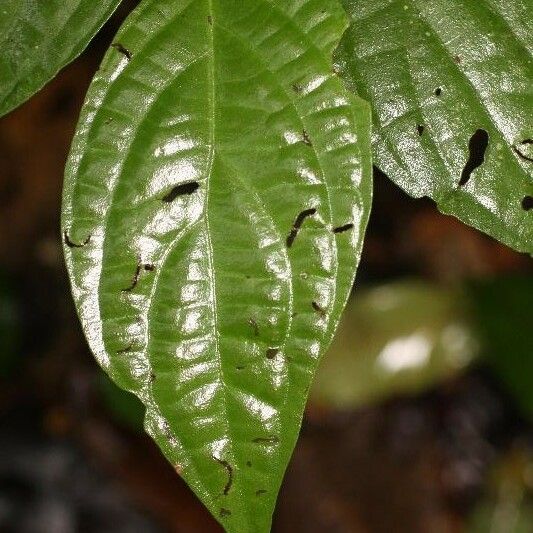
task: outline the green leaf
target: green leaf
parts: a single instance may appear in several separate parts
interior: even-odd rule
[[[25,101],[56,75],[58,71],[78,56],[103,24],[111,15],[121,0],[2,0],[0,7],[0,116],[4,115]]]
[[[473,282],[468,287],[470,297],[479,335],[483,342],[483,354],[488,363],[504,386],[515,399],[518,405],[529,419],[533,419],[533,365],[531,331],[533,331],[533,303],[531,299],[533,292],[533,278],[529,276],[503,278]]]
[[[371,202],[370,119],[369,106],[352,96],[333,72],[331,55],[348,23],[342,9],[334,0],[147,0],[133,12],[116,38],[90,88],[67,166],[62,222],[66,257],[75,299],[87,338],[98,361],[118,385],[136,394],[147,407],[145,426],[172,463],[228,532],[267,532],[280,483],[297,438],[308,389],[321,354],[329,344],[353,282]]]
[[[336,60],[339,69],[353,90],[373,105],[375,132],[373,140],[375,161],[397,184],[414,197],[428,196],[434,199],[442,212],[453,215],[520,251],[533,253],[533,140],[533,63],[532,59],[533,3],[529,0],[402,0],[343,0],[353,23],[341,42]]]

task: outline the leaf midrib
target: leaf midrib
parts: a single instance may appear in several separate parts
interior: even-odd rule
[[[220,341],[218,325],[219,321],[218,314],[217,295],[214,265],[214,255],[209,216],[209,208],[211,184],[211,180],[216,152],[215,145],[217,139],[216,132],[216,105],[215,66],[216,65],[214,27],[216,23],[213,0],[207,0],[207,11],[210,18],[207,23],[210,52],[208,56],[208,78],[209,100],[209,131],[210,143],[209,158],[206,171],[206,187],[204,211],[204,217],[206,229],[208,268],[210,279],[210,297],[212,302],[215,348],[217,360],[219,377],[223,397],[227,443],[226,441],[224,449],[229,448],[228,454],[231,458],[231,462],[235,465],[235,451],[233,447],[233,442],[230,417],[228,415],[228,404],[223,362],[220,350]],[[242,492],[241,483],[235,483],[235,488],[239,493],[239,500],[244,502]],[[227,457],[216,457],[216,459],[229,461]],[[247,506],[243,506],[245,514],[248,518]]]

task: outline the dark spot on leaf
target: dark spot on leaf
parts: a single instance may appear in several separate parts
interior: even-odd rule
[[[434,94],[436,95],[434,96],[440,97],[442,93],[442,88],[438,87],[437,89],[436,87]]]
[[[276,436],[272,436],[270,437],[258,437],[253,439],[252,442],[257,444],[274,445],[278,444],[280,439]]]
[[[275,358],[278,354],[281,351],[277,348],[268,348],[266,352],[266,355],[267,359],[271,360]]]
[[[304,129],[302,132],[302,142],[308,146],[312,146],[312,142],[306,130]]]
[[[243,365],[239,365],[241,366],[236,366],[235,368],[240,371],[245,369],[247,367]]]
[[[229,516],[231,515],[231,511],[227,509],[223,508],[221,508],[220,511],[220,516],[223,517]]]
[[[425,130],[425,126],[423,125],[418,125],[417,127],[417,131],[419,136],[422,136]]]
[[[467,184],[470,179],[473,172],[475,170],[483,164],[485,160],[485,155],[489,141],[489,137],[488,132],[482,129],[478,129],[471,137],[469,143],[469,158],[462,172],[459,186],[463,186]]]
[[[527,155],[522,151],[523,149],[522,147],[529,145],[533,145],[533,139],[525,139],[518,144],[513,146],[513,151],[521,158],[529,162],[533,162],[533,158],[532,158]]]
[[[226,469],[226,471],[228,476],[228,480],[224,487],[223,492],[224,495],[228,495],[228,494],[231,489],[233,482],[233,469],[229,463],[225,460],[220,459],[214,456],[213,455],[213,459]]]
[[[353,223],[349,223],[335,228],[334,227],[333,232],[337,234],[339,233],[342,233],[353,229],[354,228],[354,224]]]
[[[293,244],[296,237],[299,231],[293,228],[290,233],[287,239],[286,243],[288,248],[290,248]]]
[[[190,195],[197,191],[200,186],[197,181],[193,181],[177,185],[166,195],[162,199],[164,202],[169,203],[173,202],[177,197],[186,195]]]
[[[117,42],[110,45],[122,54],[129,60],[127,61],[131,60],[132,56],[131,52],[125,47],[120,43]]]
[[[529,195],[524,197],[521,204],[523,209],[526,211],[529,211],[533,209],[533,196],[529,196]]]
[[[155,382],[156,378],[156,376],[152,371],[149,376],[149,382],[151,383]]]
[[[91,235],[88,236],[84,241],[80,243],[76,243],[71,240],[68,234],[68,230],[64,230],[64,241],[66,245],[70,248],[81,248],[85,246],[89,243],[91,239]]]
[[[263,489],[258,489],[260,490],[257,490],[255,494],[257,495],[255,496],[259,496],[266,493],[267,491]]]
[[[311,305],[316,312],[322,316],[324,316],[326,315],[326,311],[315,301],[313,301]]]
[[[131,284],[129,287],[122,289],[122,292],[130,292],[137,286],[141,270],[141,265],[138,265]]]
[[[293,244],[306,218],[314,215],[318,211],[314,208],[310,208],[303,211],[297,216],[294,223],[290,233],[286,241],[287,247],[290,248]]]
[[[139,262],[138,264],[130,286],[122,290],[122,292],[131,292],[137,285],[139,281],[140,276],[142,269],[148,272],[152,272],[155,270],[155,266],[151,264],[143,264]]]
[[[212,26],[213,24],[213,19],[211,15],[208,15],[207,20],[209,25]]]
[[[294,92],[298,94],[302,92],[303,89],[301,85],[294,83],[296,84],[292,84],[292,88]]]
[[[459,64],[460,62],[461,64],[462,59],[459,55],[455,55],[457,56],[454,56],[454,61]]]
[[[295,228],[299,230],[306,218],[315,214],[316,214],[317,210],[315,208],[311,208],[303,211],[298,215],[293,226]]]
[[[252,467],[252,463],[251,461],[247,461],[246,464],[247,467]]]
[[[254,318],[250,318],[248,322],[253,329],[254,333],[255,336],[259,336],[260,333],[259,328],[259,327],[256,320]]]

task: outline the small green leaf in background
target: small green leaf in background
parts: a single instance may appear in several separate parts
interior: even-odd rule
[[[476,322],[476,327],[482,340],[483,354],[496,375],[515,399],[527,417],[533,420],[533,390],[531,383],[533,372],[533,278],[524,276],[474,282],[469,285],[468,290]]]
[[[395,182],[414,197],[428,196],[434,199],[442,212],[453,215],[520,251],[533,253],[533,63],[532,59],[533,7],[531,0],[343,0],[352,22],[342,41],[337,54],[338,68],[353,90],[372,104],[375,129],[373,141],[376,164]]]
[[[471,319],[462,291],[436,286],[420,281],[404,281],[356,291],[355,298],[349,303],[341,321],[337,334],[327,355],[321,363],[311,393],[311,399],[315,405],[346,410],[351,410],[400,394],[417,394],[464,370],[478,355],[480,342],[471,324]]]
[[[103,24],[111,15],[121,0],[1,0],[0,5],[0,116],[4,115],[22,103],[35,93],[61,69],[80,54]]]
[[[75,137],[66,173],[62,229],[74,297],[87,338],[99,362],[117,384],[138,396],[147,407],[145,426],[169,460],[228,531],[261,533],[269,530],[277,493],[298,434],[310,382],[320,358],[331,339],[353,283],[371,203],[370,118],[368,106],[348,92],[333,71],[331,55],[348,23],[344,11],[334,0],[157,0],[145,0],[129,17],[114,42],[92,84]]]

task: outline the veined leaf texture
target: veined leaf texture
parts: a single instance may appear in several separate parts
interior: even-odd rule
[[[241,533],[268,531],[279,486],[297,438],[308,390],[320,357],[329,344],[353,283],[371,203],[370,118],[369,106],[347,91],[333,70],[331,57],[348,23],[342,7],[334,0],[144,0],[121,28],[91,86],[76,133],[66,173],[62,229],[73,292],[87,338],[101,366],[122,387],[135,393],[146,405],[146,427],[170,461],[227,530]]]

